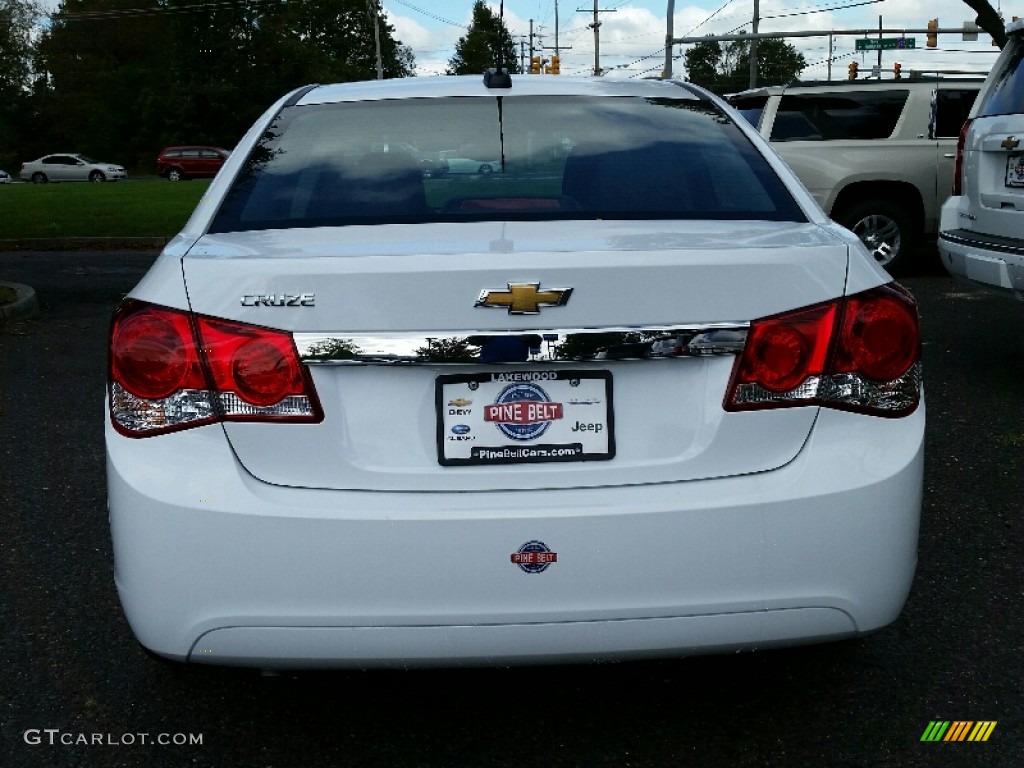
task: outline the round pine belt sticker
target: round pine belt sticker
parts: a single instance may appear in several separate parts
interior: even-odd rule
[[[540,573],[548,569],[551,564],[557,562],[557,553],[551,550],[543,541],[533,540],[522,545],[516,552],[511,555],[511,562],[527,573]]]

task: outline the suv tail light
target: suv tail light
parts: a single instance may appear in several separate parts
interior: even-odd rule
[[[959,196],[963,194],[963,169],[964,151],[968,132],[971,125],[972,120],[967,120],[962,127],[958,140],[955,159],[952,188],[951,192],[952,196]]]
[[[207,317],[128,299],[116,310],[112,323],[109,359],[109,399],[113,426],[122,434],[136,438],[194,427],[222,420],[317,423],[324,418],[308,369],[301,365],[291,334],[266,328]]]
[[[920,396],[920,336],[916,304],[911,296],[894,283],[849,297],[753,322],[742,355],[735,368],[724,406],[729,411],[808,405],[816,405],[892,417],[907,415],[916,409]]]

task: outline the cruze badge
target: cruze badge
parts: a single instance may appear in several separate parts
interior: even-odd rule
[[[572,292],[573,288],[559,289],[550,289],[540,290],[540,283],[508,283],[508,290],[482,290],[474,306],[478,307],[507,308],[509,314],[538,314],[541,307],[564,306],[568,301]]]
[[[264,306],[269,307],[310,307],[315,306],[315,293],[303,293],[298,295],[286,294],[272,294],[268,295],[256,294],[249,294],[241,296],[241,305],[248,307]]]

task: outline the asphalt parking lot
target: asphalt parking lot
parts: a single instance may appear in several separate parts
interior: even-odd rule
[[[925,494],[917,576],[902,618],[876,635],[852,641],[790,650],[624,664],[506,669],[311,673],[268,678],[251,671],[161,664],[145,656],[134,643],[114,593],[106,511],[102,437],[107,328],[112,308],[145,272],[155,253],[0,252],[0,280],[33,285],[38,293],[40,316],[0,329],[0,689],[0,766],[126,766],[167,767],[402,766],[461,768],[492,766],[809,766],[861,768],[919,766],[1018,767],[1024,754],[1024,527],[1020,515],[1024,459],[1024,305],[955,283],[935,266],[903,280],[921,305],[928,418]],[[984,743],[921,741],[934,722],[995,722]]]

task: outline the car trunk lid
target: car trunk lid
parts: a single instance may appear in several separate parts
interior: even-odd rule
[[[605,221],[404,225],[258,232],[202,237],[182,261],[192,311],[290,331],[310,369],[326,418],[319,424],[228,423],[223,426],[240,462],[255,478],[278,485],[377,491],[453,491],[587,487],[695,480],[771,470],[789,462],[802,447],[817,415],[814,406],[727,414],[721,406],[748,321],[842,296],[848,247],[816,224]]]

